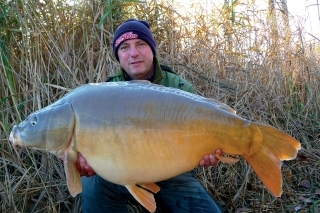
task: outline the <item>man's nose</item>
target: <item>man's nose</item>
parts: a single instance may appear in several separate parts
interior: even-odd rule
[[[131,52],[130,53],[131,57],[135,57],[135,56],[139,55],[139,53],[136,47],[131,47]]]

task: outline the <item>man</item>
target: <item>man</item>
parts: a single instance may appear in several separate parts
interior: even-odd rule
[[[119,26],[115,33],[113,43],[113,49],[115,57],[119,61],[121,68],[120,72],[107,78],[107,82],[135,80],[148,80],[153,83],[165,86],[177,88],[194,93],[194,89],[190,83],[173,72],[171,68],[166,66],[160,65],[156,57],[156,45],[147,22],[133,19],[129,19]],[[164,213],[168,213],[172,212],[177,213],[187,212],[204,213],[210,213],[221,212],[214,201],[196,178],[193,170],[168,180],[156,183],[161,189],[155,196],[157,205]],[[96,213],[104,212],[109,213],[127,213],[127,200],[133,200],[133,198],[125,187],[111,183],[103,179],[94,173],[84,158],[79,154],[77,165],[81,175],[86,176],[81,178],[83,188],[82,195],[82,212],[85,213],[91,212]],[[216,165],[219,161],[212,155],[206,155],[199,163],[200,166]],[[215,154],[219,156],[223,151],[217,150]]]

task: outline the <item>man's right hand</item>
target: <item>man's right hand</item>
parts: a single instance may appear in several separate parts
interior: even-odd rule
[[[76,163],[77,168],[79,172],[80,176],[84,176],[88,177],[92,176],[96,174],[93,170],[87,163],[86,159],[81,155],[83,154],[78,153],[78,157]]]

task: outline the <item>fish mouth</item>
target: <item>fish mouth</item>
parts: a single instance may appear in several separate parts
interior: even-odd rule
[[[24,143],[22,143],[20,139],[16,133],[16,126],[14,126],[12,131],[11,132],[9,137],[9,141],[12,143],[13,147],[13,148],[17,154],[18,156],[17,146],[23,147],[25,146]]]

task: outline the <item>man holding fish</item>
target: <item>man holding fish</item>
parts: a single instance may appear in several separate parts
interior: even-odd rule
[[[108,83],[86,84],[72,90],[60,99],[44,108],[32,113],[21,123],[13,126],[9,139],[15,149],[19,146],[47,151],[63,159],[67,185],[71,195],[75,196],[82,192],[82,212],[128,212],[126,202],[133,197],[150,212],[155,212],[158,204],[163,212],[221,212],[217,206],[196,178],[192,170],[198,165],[216,164],[218,160],[205,156],[212,153],[223,163],[234,163],[235,159],[220,155],[222,151],[227,154],[241,156],[250,166],[269,192],[279,198],[282,193],[282,176],[281,167],[282,161],[294,159],[301,148],[300,142],[284,132],[269,125],[250,121],[237,115],[234,109],[216,100],[193,94],[193,86],[164,66],[160,66],[155,56],[156,52],[155,44],[147,22],[129,19],[117,29],[114,38],[113,47],[114,53],[122,68],[120,73],[107,79]],[[97,174],[81,180],[80,174],[90,175]]]
[[[194,89],[190,83],[173,72],[171,68],[163,65],[160,65],[156,56],[156,45],[148,23],[144,21],[133,19],[129,19],[120,25],[115,32],[113,43],[113,49],[115,57],[119,61],[121,68],[120,72],[107,78],[106,82],[126,81],[135,80],[147,80],[153,83],[169,87],[177,88],[194,94]],[[205,189],[196,178],[194,171],[190,171],[168,180],[156,183],[161,189],[155,196],[156,201],[162,212],[169,213],[187,213],[191,212],[214,213],[221,211]],[[111,183],[98,176],[87,163],[85,158],[79,153],[77,163],[77,167],[81,176],[87,176],[81,178],[82,186],[82,213],[91,213],[105,212],[112,213],[127,213],[127,202],[132,196],[128,190],[123,186]],[[200,166],[216,166],[222,153],[221,149],[216,151],[215,155],[205,155],[199,163]]]

